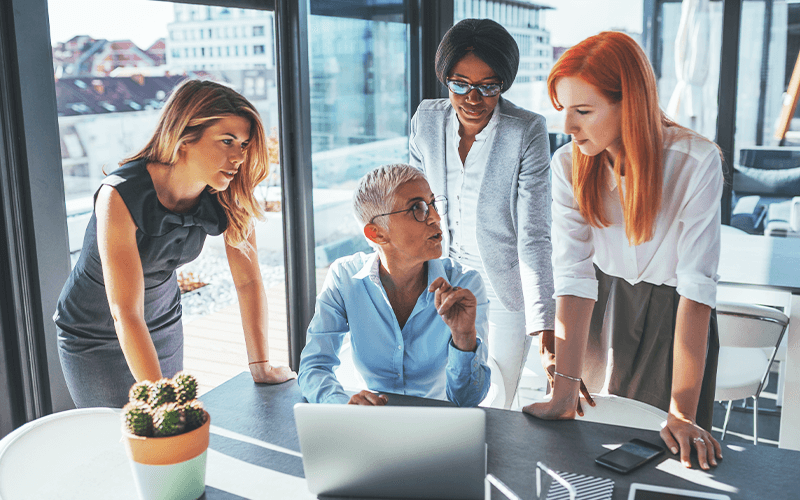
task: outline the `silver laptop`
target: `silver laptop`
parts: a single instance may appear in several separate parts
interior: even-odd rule
[[[385,498],[484,499],[486,470],[485,417],[484,410],[441,407],[378,407],[298,403],[293,407],[303,460],[305,475],[311,494],[322,495]]]

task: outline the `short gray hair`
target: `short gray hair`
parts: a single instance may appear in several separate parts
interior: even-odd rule
[[[358,186],[354,192],[353,201],[353,208],[356,218],[365,226],[376,216],[392,212],[396,201],[395,194],[398,188],[408,182],[420,179],[427,180],[423,172],[407,164],[391,164],[378,167],[361,178]],[[379,218],[374,223],[388,230],[388,221],[383,218]]]

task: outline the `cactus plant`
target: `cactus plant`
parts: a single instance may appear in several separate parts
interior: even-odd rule
[[[205,423],[205,412],[202,403],[196,400],[192,400],[182,406],[185,418],[187,431],[192,430],[201,426]]]
[[[125,427],[128,432],[139,436],[153,436],[153,418],[150,407],[144,402],[137,399],[130,402],[123,407],[124,423]]]
[[[176,388],[172,380],[168,379],[161,379],[153,384],[150,393],[149,405],[153,408],[157,408],[167,403],[173,403],[177,401]]]
[[[209,418],[201,402],[195,399],[197,392],[197,379],[186,372],[180,372],[172,379],[163,378],[155,382],[145,381],[134,383],[129,392],[129,403],[123,408],[123,424],[126,431],[131,434],[148,437],[165,437],[184,433],[203,426]]]
[[[179,434],[183,432],[185,428],[186,421],[182,410],[178,404],[173,402],[168,402],[157,408],[154,413],[153,420],[154,436],[159,437],[170,436]]]
[[[150,392],[152,387],[152,383],[147,380],[141,382],[135,383],[131,388],[129,392],[129,398],[131,402],[136,400],[148,403],[150,396]]]
[[[191,375],[181,370],[173,379],[176,389],[177,403],[184,404],[195,399],[197,395],[197,380]]]

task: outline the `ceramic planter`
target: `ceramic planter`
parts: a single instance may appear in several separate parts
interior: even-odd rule
[[[206,411],[206,420],[202,426],[184,434],[165,437],[144,437],[131,434],[123,429],[123,437],[130,461],[139,496],[143,500],[195,500],[204,494],[205,486],[206,459],[209,442],[210,417]]]

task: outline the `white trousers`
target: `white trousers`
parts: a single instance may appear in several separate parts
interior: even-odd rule
[[[494,359],[500,369],[505,388],[505,408],[510,408],[515,396],[532,340],[525,330],[525,315],[523,311],[516,312],[508,311],[499,301],[489,285],[487,292],[490,301],[488,315],[489,326],[487,343],[489,355]]]
[[[487,277],[481,260],[476,253],[472,254],[465,251],[457,251],[454,244],[450,250],[450,256],[458,261],[464,266],[477,270],[481,276],[484,284],[489,302],[488,319],[488,352],[500,369],[505,389],[505,408],[510,408],[513,402],[531,344],[532,338],[527,336],[524,311],[515,312],[509,311],[505,308],[497,297]]]

